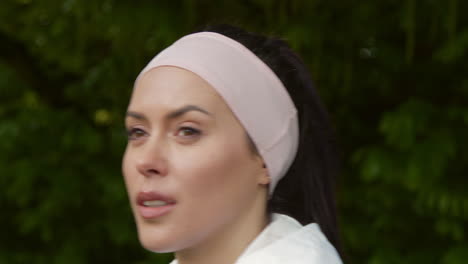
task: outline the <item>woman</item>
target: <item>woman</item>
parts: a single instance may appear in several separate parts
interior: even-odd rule
[[[175,252],[176,259],[172,263],[241,263],[342,263],[335,248],[339,249],[332,179],[337,170],[337,156],[327,115],[314,89],[305,66],[284,41],[253,34],[228,25],[220,25],[184,37],[160,53],[144,68],[137,78],[126,116],[126,125],[129,140],[123,160],[123,173],[141,244],[147,249],[156,252]]]

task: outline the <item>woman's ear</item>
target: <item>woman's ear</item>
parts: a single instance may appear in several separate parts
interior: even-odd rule
[[[263,161],[262,164],[261,172],[259,174],[259,179],[258,183],[262,185],[266,185],[270,184],[271,179],[266,165]]]

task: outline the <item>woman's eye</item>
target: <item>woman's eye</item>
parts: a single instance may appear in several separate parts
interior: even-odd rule
[[[135,140],[140,138],[147,134],[146,133],[144,130],[137,128],[134,128],[127,130],[127,136],[129,140]]]
[[[188,127],[182,127],[178,130],[177,134],[178,136],[187,137],[192,137],[200,134],[202,132],[199,130],[194,128]]]

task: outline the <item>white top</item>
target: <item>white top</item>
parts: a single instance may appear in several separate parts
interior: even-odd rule
[[[234,264],[282,264],[286,263],[291,264],[343,264],[337,252],[324,235],[317,224],[313,223],[303,226],[293,218],[282,214],[273,214],[272,221],[247,248]],[[177,260],[173,260],[170,264],[178,264]]]

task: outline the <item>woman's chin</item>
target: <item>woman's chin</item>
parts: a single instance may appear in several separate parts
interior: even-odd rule
[[[176,251],[174,250],[169,250],[165,248],[155,247],[152,246],[154,245],[147,246],[142,244],[143,248],[144,248],[149,251],[155,253],[172,253]]]
[[[172,232],[165,227],[159,226],[144,225],[138,227],[138,236],[140,243],[142,247],[150,251],[157,253],[163,253],[174,252],[180,250],[182,246],[179,239],[177,239],[177,232]]]
[[[139,238],[141,246],[144,248],[149,251],[157,253],[166,253],[173,252],[177,251],[177,247],[171,243],[172,242],[166,240],[156,239],[153,237],[141,237]]]

